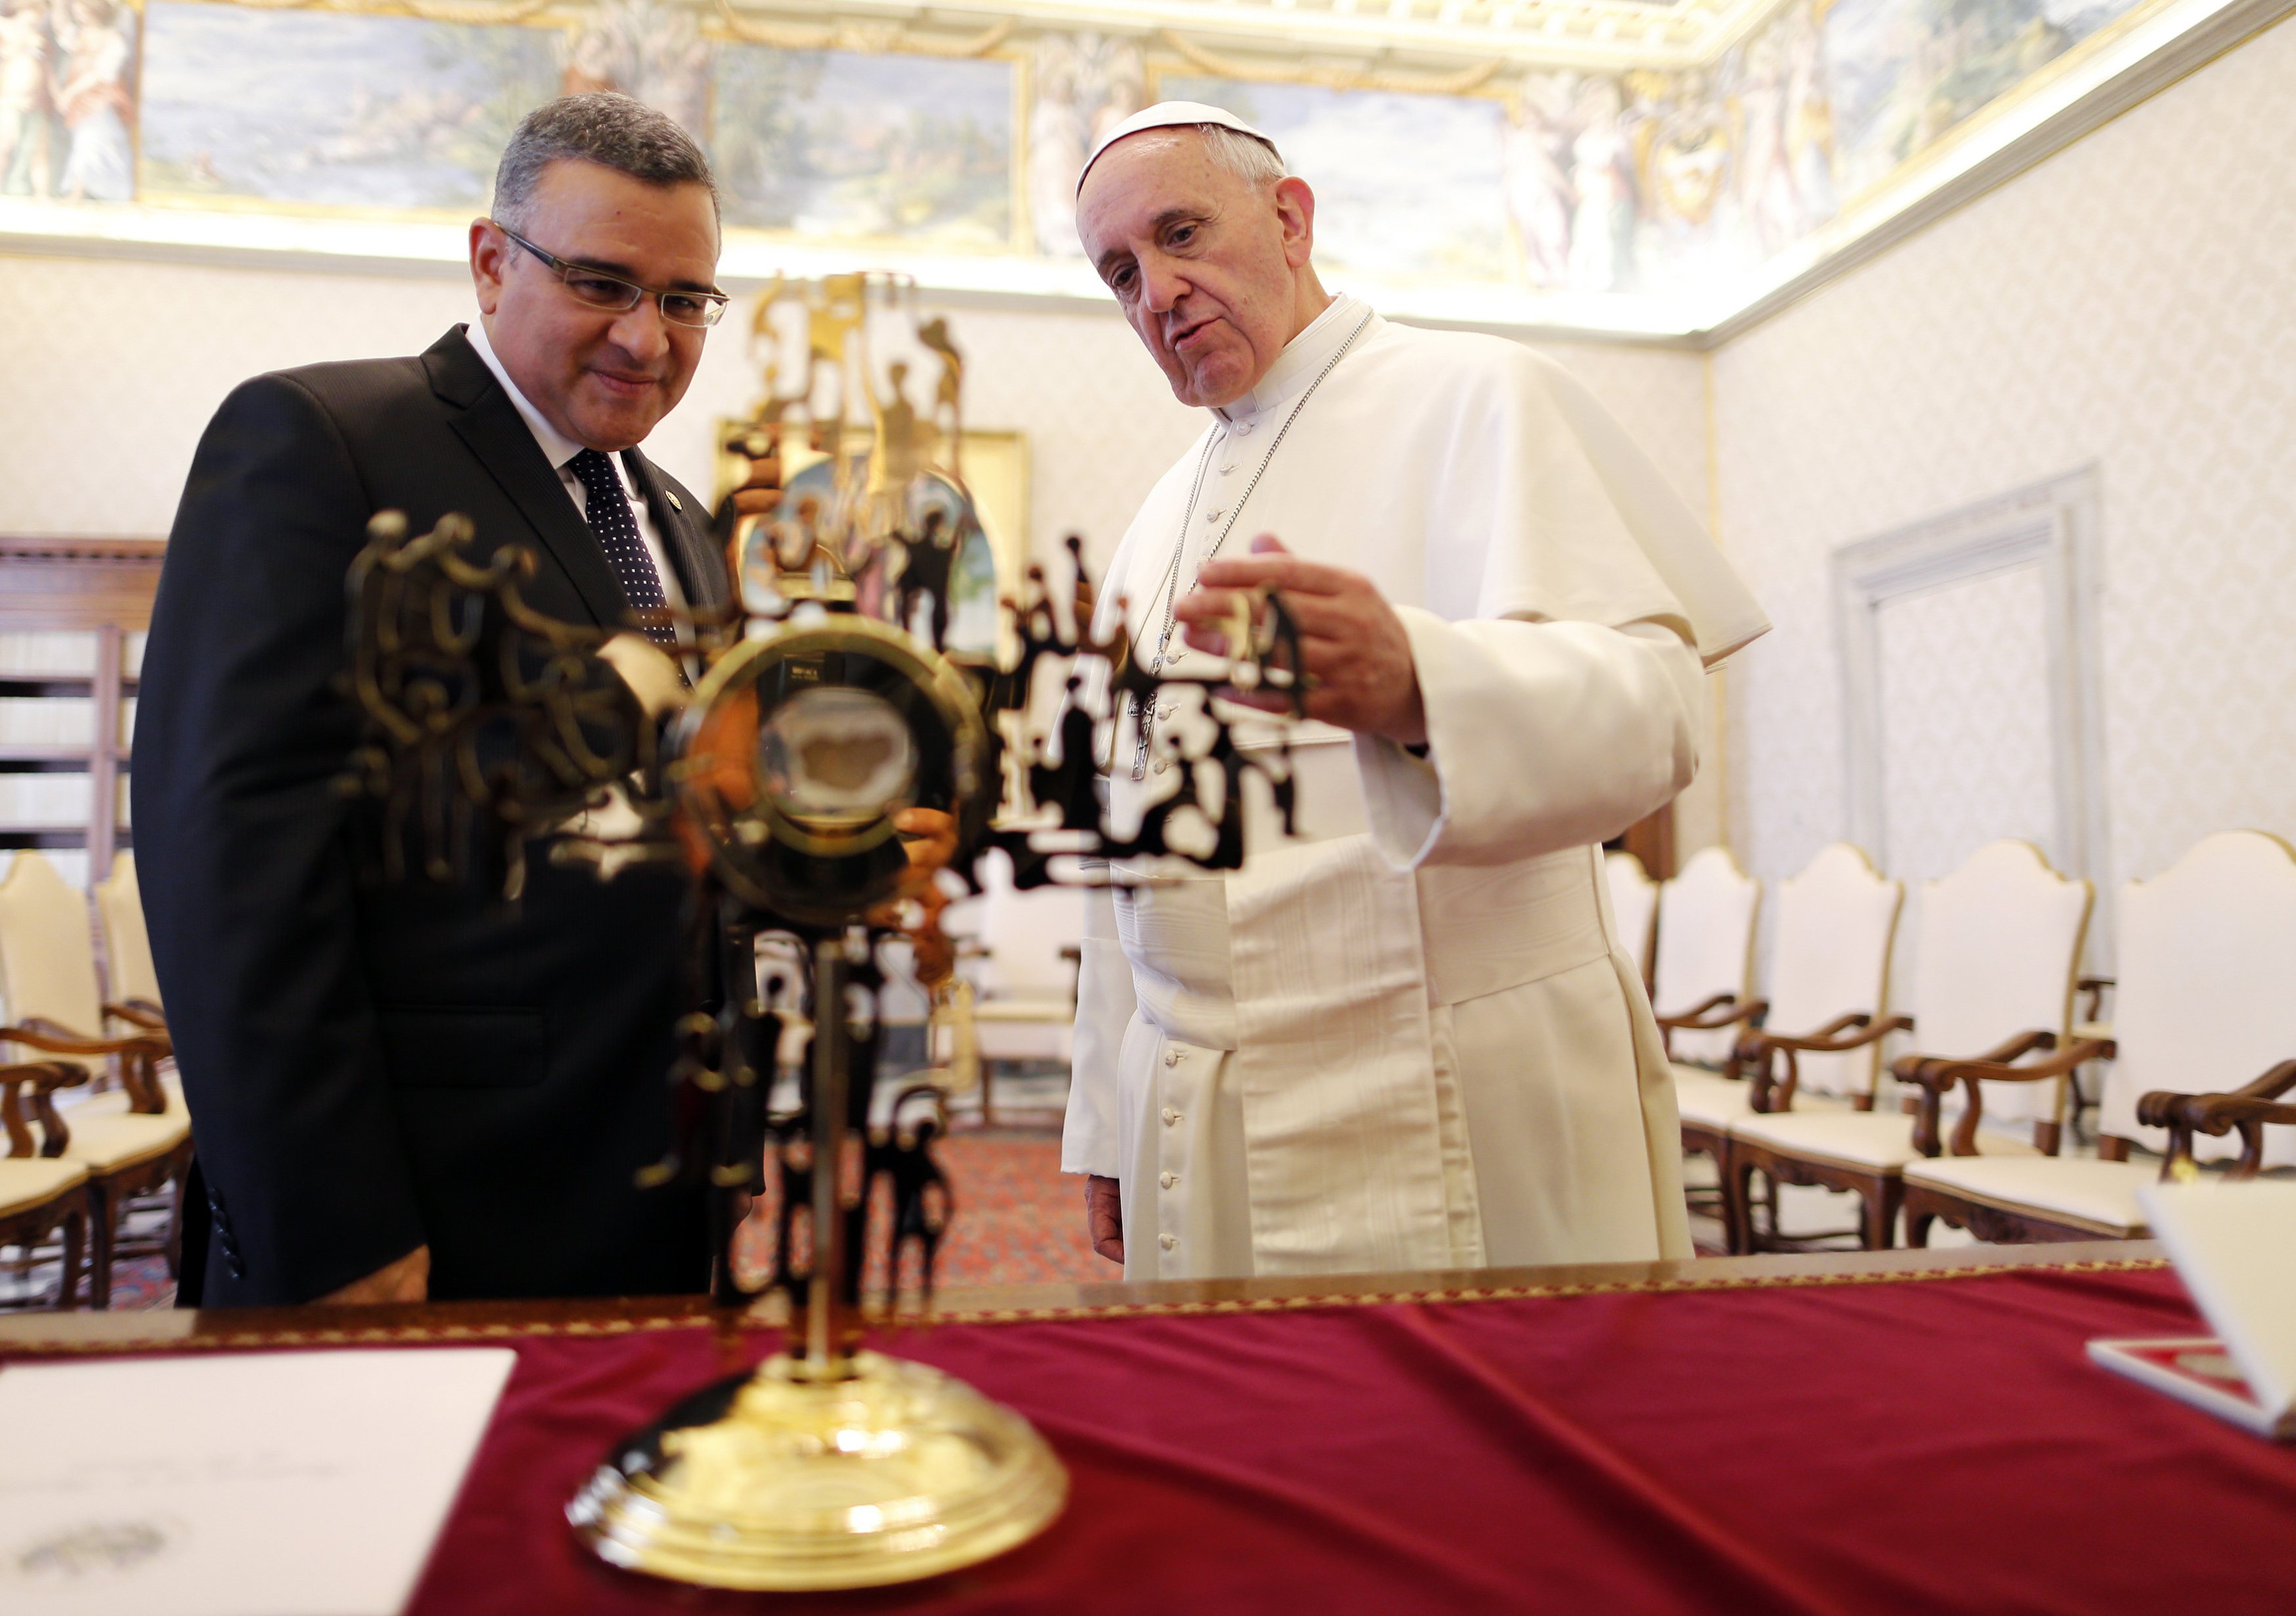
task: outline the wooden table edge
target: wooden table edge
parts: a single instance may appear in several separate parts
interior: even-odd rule
[[[1486,1301],[1949,1281],[2009,1271],[2112,1272],[2167,1267],[2156,1241],[2099,1241],[2028,1246],[1978,1246],[1939,1251],[1855,1252],[1422,1273],[1121,1284],[1066,1284],[948,1289],[931,1305],[891,1321],[902,1328],[1103,1319],[1205,1316],[1406,1303],[1468,1304]],[[296,1347],[380,1346],[503,1341],[527,1337],[607,1337],[651,1331],[708,1328],[763,1331],[778,1328],[762,1312],[714,1310],[702,1296],[463,1302],[363,1307],[94,1312],[0,1316],[0,1357]]]

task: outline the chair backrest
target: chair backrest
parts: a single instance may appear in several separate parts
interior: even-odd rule
[[[2281,1061],[2296,1057],[2296,852],[2275,836],[2252,830],[2211,834],[2151,881],[2129,881],[2118,897],[2119,959],[2112,1023],[2117,1055],[2106,1071],[2099,1115],[2099,1131],[2165,1151],[2167,1131],[2136,1126],[2135,1103],[2146,1091],[2221,1092],[2244,1086]],[[2296,1165],[2296,1127],[2266,1129],[2266,1166]],[[2193,1153],[2204,1160],[2237,1155],[2240,1139],[2196,1135]]]
[[[1008,865],[1001,859],[989,859],[982,868],[983,894],[972,914],[956,917],[955,928],[967,928],[990,952],[970,973],[982,999],[1073,1000],[1077,968],[1060,953],[1063,946],[1080,943],[1085,930],[1085,893],[1077,888],[1041,887],[1023,890],[1013,886]]]
[[[2068,1029],[2077,964],[2092,900],[2090,883],[2058,875],[2032,843],[2005,838],[1982,846],[1959,870],[1925,884],[1915,969],[1917,1023],[1911,1045],[1923,1054],[1954,1057],[1977,1056],[2021,1032],[2038,1029],[2063,1036]],[[1988,1083],[1983,1111],[1988,1124],[2058,1120],[2062,1109],[2061,1081],[2049,1083]]]
[[[1754,930],[1761,884],[1743,872],[1727,850],[1715,845],[1697,853],[1660,889],[1652,1000],[1659,1015],[1680,1014],[1719,993],[1744,996],[1751,988]],[[1718,1064],[1727,1060],[1738,1033],[1734,1027],[1711,1031],[1675,1031],[1669,1043],[1675,1059]]]
[[[1805,1034],[1855,1011],[1879,1016],[1887,1010],[1892,945],[1903,903],[1904,885],[1879,874],[1862,848],[1836,841],[1821,849],[1800,873],[1779,882],[1775,933],[1772,943],[1767,1027],[1786,1034]],[[1880,1042],[1841,1054],[1803,1054],[1798,1057],[1799,1088],[1835,1094],[1870,1095],[1879,1073]]]
[[[95,964],[91,920],[85,894],[68,884],[44,856],[30,850],[17,852],[0,886],[0,997],[8,1023],[41,1017],[74,1034],[99,1038],[105,1031]],[[61,1058],[16,1047],[8,1058],[52,1060]]]
[[[113,1003],[141,1000],[158,1007],[162,1001],[143,911],[133,853],[122,851],[116,855],[111,875],[96,886],[97,907],[104,928],[109,996]]]
[[[1658,884],[1650,879],[1638,857],[1621,849],[1606,853],[1604,866],[1613,918],[1619,942],[1633,960],[1642,979],[1648,983],[1652,966],[1651,948],[1658,901]]]

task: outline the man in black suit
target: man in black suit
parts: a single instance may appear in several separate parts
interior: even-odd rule
[[[573,622],[624,624],[634,608],[723,606],[731,589],[703,504],[636,449],[685,391],[724,299],[716,289],[717,195],[703,154],[672,121],[625,97],[586,94],[531,113],[504,152],[491,216],[470,226],[470,259],[481,322],[453,328],[421,356],[311,366],[251,379],[227,398],[202,439],[173,531],[143,670],[133,786],[141,884],[193,1125],[210,1226],[187,1239],[187,1291],[205,1305],[696,1291],[708,1278],[704,1210],[698,1189],[638,1190],[633,1176],[666,1148],[672,1028],[683,994],[686,881],[662,868],[630,868],[609,882],[535,857],[515,908],[479,883],[362,883],[371,820],[332,786],[361,735],[358,715],[335,681],[345,664],[345,575],[374,511],[401,509],[417,534],[451,511],[475,520],[478,553],[524,544],[540,562],[524,597],[541,612]],[[658,621],[646,632],[676,655],[676,633]]]

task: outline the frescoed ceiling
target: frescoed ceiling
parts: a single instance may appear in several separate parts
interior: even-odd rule
[[[1319,197],[1319,251],[1334,279],[1407,316],[1698,343],[1715,339],[2010,174],[2296,5],[2296,0],[978,0],[933,8],[854,0],[0,0],[0,82],[46,86],[0,133],[0,250],[151,253],[324,262],[459,259],[462,223],[484,206],[494,156],[524,110],[570,88],[620,88],[678,116],[712,153],[725,188],[730,280],[861,267],[902,269],[940,292],[1077,299],[1103,295],[1076,249],[1069,217],[1075,168],[1097,132],[1153,98],[1220,103],[1266,128]]]
[[[998,8],[1050,24],[1099,30],[1165,29],[1210,40],[1229,41],[1275,50],[1329,51],[1343,56],[1382,53],[1449,59],[1472,55],[1612,67],[1685,67],[1710,58],[1768,9],[1766,0],[1142,0],[1136,4],[1110,4],[1092,0],[1020,0]]]

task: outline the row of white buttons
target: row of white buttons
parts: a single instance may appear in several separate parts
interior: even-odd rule
[[[1175,1068],[1190,1055],[1190,1049],[1176,1045],[1167,1045],[1164,1054],[1164,1063],[1167,1068]],[[1185,1120],[1184,1113],[1176,1108],[1167,1106],[1160,1110],[1161,1120],[1167,1128],[1174,1128]],[[1174,1189],[1181,1180],[1178,1173],[1167,1170],[1159,1173],[1158,1184],[1165,1192]],[[1158,1244],[1163,1251],[1170,1252],[1177,1248],[1179,1237],[1171,1232],[1158,1235]],[[1158,765],[1159,770],[1167,766],[1161,760]]]

